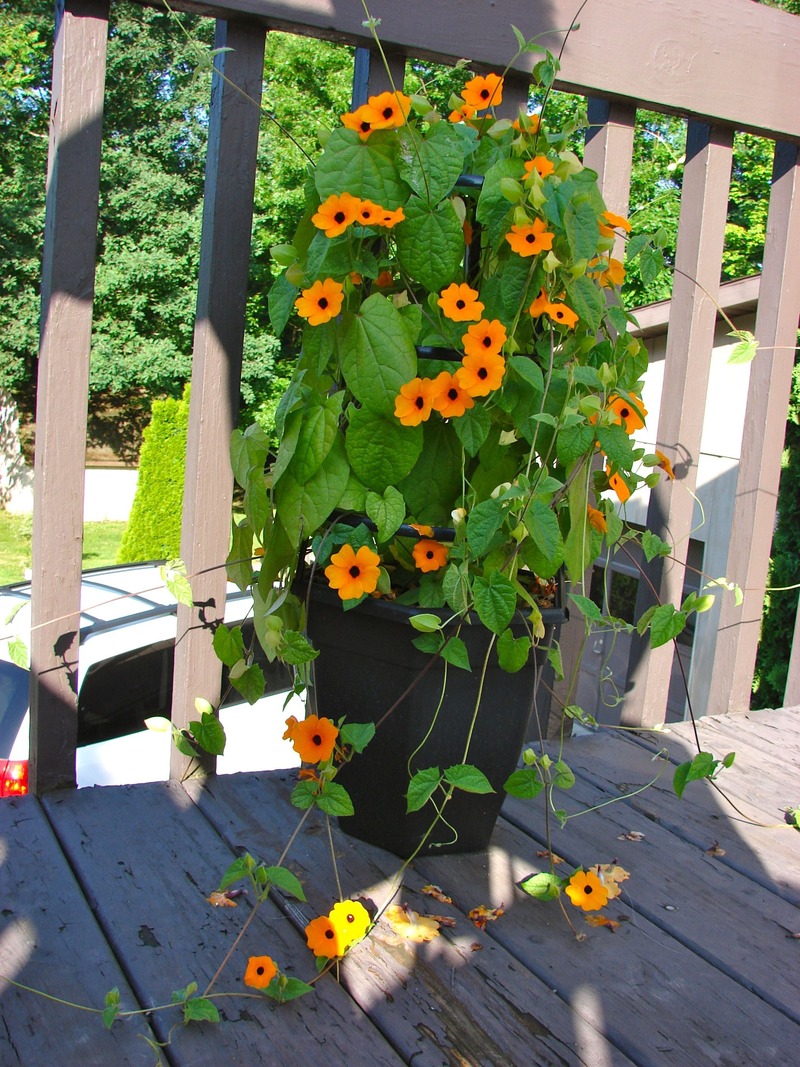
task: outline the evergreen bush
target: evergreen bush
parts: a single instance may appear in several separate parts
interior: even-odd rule
[[[129,521],[119,550],[118,563],[179,557],[190,388],[187,384],[182,399],[168,398],[153,401],[150,425],[144,431],[140,460],[138,483]]]

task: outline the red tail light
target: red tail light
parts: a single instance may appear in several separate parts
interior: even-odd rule
[[[0,760],[0,797],[20,796],[28,793],[28,760]]]

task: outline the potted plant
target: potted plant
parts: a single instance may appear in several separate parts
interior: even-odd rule
[[[518,760],[543,665],[564,609],[553,597],[561,580],[578,583],[603,546],[623,529],[610,494],[624,501],[658,461],[634,446],[630,434],[644,424],[640,382],[648,359],[618,295],[626,270],[611,254],[616,235],[631,230],[626,220],[606,210],[595,175],[569,148],[574,128],[551,132],[538,114],[501,118],[503,76],[469,77],[448,114],[439,114],[424,97],[386,91],[352,112],[327,136],[305,184],[306,210],[292,244],[272,250],[283,269],[268,297],[275,332],[300,321],[300,355],[276,417],[280,446],[264,472],[269,442],[257,426],[233,434],[233,470],[244,493],[245,518],[235,522],[229,572],[242,586],[255,582],[256,632],[268,653],[298,667],[303,685],[321,638],[337,647],[314,662],[317,713],[379,723],[384,736],[345,769],[341,779],[363,812],[352,817],[349,794],[337,810],[351,831],[406,854],[418,847],[473,848],[484,846],[500,806],[503,785]],[[376,667],[366,659],[385,614],[396,621]],[[452,821],[471,800],[485,824],[475,835]],[[534,69],[534,82],[550,85],[556,65],[549,55]],[[511,755],[490,759],[488,777],[480,763],[494,741],[506,741]],[[375,813],[374,798],[389,793],[390,815]],[[350,621],[358,631],[350,652],[341,644]],[[489,674],[501,675],[500,697],[487,692]],[[445,754],[441,739],[455,737],[458,756]],[[419,674],[434,680],[430,693],[416,690]],[[448,708],[458,716],[461,726],[443,725]],[[384,838],[382,826],[413,828]],[[261,553],[257,578],[248,561]],[[465,826],[474,825],[477,813],[466,810]],[[329,695],[338,678],[344,691]]]

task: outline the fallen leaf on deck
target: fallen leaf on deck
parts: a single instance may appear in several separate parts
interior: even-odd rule
[[[391,905],[384,913],[384,917],[393,931],[404,939],[419,943],[430,941],[435,937],[439,936],[439,925],[435,920],[421,915],[409,907],[401,905]]]
[[[546,858],[551,860],[554,865],[562,864],[566,862],[563,858],[547,850],[541,850],[536,852],[536,856],[539,858]]]
[[[719,843],[716,840],[710,847],[705,850],[706,854],[715,857],[722,856],[726,855],[726,850],[720,847]]]
[[[483,929],[488,921],[494,921],[504,914],[504,905],[501,905],[497,908],[489,908],[483,905],[479,905],[469,911],[468,916],[479,929]]]
[[[593,927],[604,927],[613,933],[620,925],[619,921],[612,920],[602,915],[596,914],[585,916],[586,923]]]
[[[236,901],[232,899],[224,892],[215,891],[211,893],[207,900],[209,903],[215,907],[237,907]]]
[[[608,892],[608,899],[611,900],[617,897],[621,894],[619,883],[628,879],[630,876],[629,872],[615,863],[609,864],[598,864],[593,868],[597,873],[600,880]]]
[[[473,952],[482,951],[484,946],[477,942],[472,942],[470,947]]]
[[[622,834],[618,835],[617,839],[638,842],[644,839],[645,835],[644,833],[637,831],[629,831]]]
[[[438,923],[442,927],[453,928],[457,925],[457,921],[454,917],[431,914],[423,917],[425,917],[433,920]]]
[[[430,884],[423,887],[420,891],[424,894],[432,897],[442,903],[451,904],[453,903],[452,898],[445,894],[443,890],[437,885]]]

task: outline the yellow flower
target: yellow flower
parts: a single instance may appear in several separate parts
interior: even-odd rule
[[[325,574],[331,588],[336,589],[341,600],[353,600],[374,592],[377,587],[380,571],[380,557],[367,546],[361,546],[356,553],[350,544],[345,544],[339,551],[331,556],[331,562],[325,569]]]
[[[353,129],[359,133],[361,140],[366,140],[372,130],[372,114],[367,105],[362,105],[353,112],[342,114],[341,121],[346,128]]]
[[[456,376],[447,371],[442,371],[433,382],[436,391],[433,397],[432,406],[445,418],[461,417],[467,409],[474,407],[474,400],[459,384]]]
[[[310,715],[300,722],[292,715],[286,721],[287,729],[282,739],[291,741],[294,749],[304,763],[316,763],[331,759],[339,732],[331,719]]]
[[[423,572],[429,572],[437,570],[446,565],[449,548],[435,540],[421,539],[412,547],[412,554],[417,568]]]
[[[615,234],[615,229],[622,229],[627,233],[631,233],[631,226],[627,219],[619,215],[609,211],[604,211],[602,218],[605,219],[607,224],[599,223],[599,227],[600,233],[604,236],[613,237]]]
[[[401,92],[388,91],[369,98],[362,116],[370,122],[372,130],[395,128],[404,125],[411,108],[411,98]]]
[[[308,924],[305,928],[308,948],[318,957],[329,958],[340,956],[344,953],[346,946],[342,939],[343,931],[336,927],[328,916],[319,916]]]
[[[502,101],[503,78],[494,73],[490,73],[485,76],[476,76],[466,83],[460,94],[467,104],[479,110],[483,110],[500,105]]]
[[[249,957],[244,976],[245,985],[258,989],[266,989],[277,974],[277,967],[271,957],[267,956]]]
[[[477,355],[488,352],[499,353],[506,342],[507,334],[503,323],[496,319],[490,320],[483,319],[477,324],[470,326],[462,337],[463,348],[467,355]]]
[[[541,179],[546,178],[549,174],[553,173],[555,166],[553,162],[545,156],[540,155],[525,163],[525,171],[526,175],[530,175],[535,168]]]
[[[428,419],[431,413],[435,391],[434,383],[431,379],[417,377],[401,386],[400,392],[395,400],[395,415],[403,425],[413,427]]]
[[[543,220],[536,218],[532,224],[524,226],[513,225],[510,232],[505,235],[506,239],[514,251],[521,256],[525,257],[537,254],[542,251],[551,251],[554,234],[546,230],[546,225]]]
[[[359,901],[345,900],[334,905],[327,917],[338,936],[340,944],[345,948],[364,937],[371,924],[371,918],[366,908]]]
[[[484,309],[484,305],[478,298],[480,294],[465,283],[453,283],[442,291],[437,302],[443,313],[447,318],[453,321],[472,321],[480,319]]]
[[[622,426],[629,435],[644,427],[644,418],[647,414],[646,408],[644,409],[640,398],[625,394],[612,396],[607,405],[607,409],[613,411],[617,417],[615,423]]]
[[[579,870],[574,873],[566,887],[565,891],[573,905],[581,908],[585,911],[592,911],[599,910],[608,903],[608,891],[597,876],[592,871],[586,872]]]
[[[302,295],[296,299],[295,306],[300,316],[307,319],[311,326],[319,325],[327,322],[338,315],[342,306],[344,295],[343,285],[329,278],[322,281],[318,280],[308,289],[302,291]]]
[[[587,512],[589,524],[598,532],[604,535],[607,531],[607,523],[605,515],[599,510],[590,505],[587,505]]]
[[[341,195],[331,194],[320,206],[318,210],[312,217],[313,224],[330,238],[338,236],[344,232],[347,227],[357,220],[361,203],[360,199],[344,191]]]
[[[462,361],[462,366],[456,371],[456,377],[459,385],[472,397],[484,396],[500,387],[505,369],[505,359],[497,353],[488,352],[475,355],[465,355]]]

